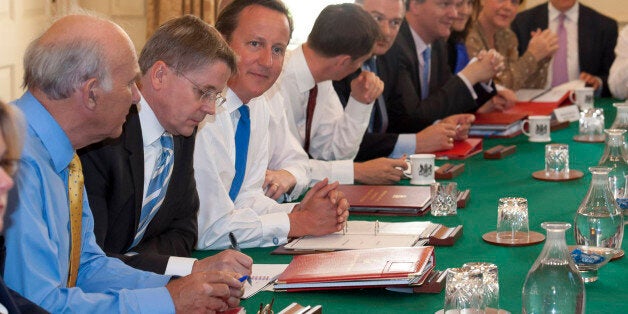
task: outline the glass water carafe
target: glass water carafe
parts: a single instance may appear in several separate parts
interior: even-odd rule
[[[628,103],[615,103],[614,106],[617,110],[616,116],[615,119],[610,128],[613,129],[621,129],[628,130]]]
[[[623,237],[623,215],[616,203],[608,184],[610,168],[606,167],[589,167],[592,177],[591,184],[585,197],[578,208],[575,218],[575,229],[574,227],[575,240],[578,245],[582,245],[612,248],[616,250],[620,250]]]
[[[606,135],[606,146],[602,157],[599,162],[599,166],[607,167],[611,168],[608,174],[608,181],[611,192],[619,207],[623,210],[628,209],[628,190],[626,185],[628,182],[628,153],[626,150],[626,144],[624,138],[624,134],[628,131],[621,129],[609,129],[605,130]]]
[[[578,313],[584,313],[585,303],[585,293],[584,282],[571,257],[565,241],[565,231],[571,227],[569,223],[553,222],[545,222],[541,224],[547,234],[546,241],[541,253],[529,271],[525,280],[522,293],[522,313]]]

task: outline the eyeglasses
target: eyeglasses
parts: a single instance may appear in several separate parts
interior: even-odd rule
[[[216,108],[220,107],[226,102],[226,98],[219,92],[213,89],[208,89],[206,90],[201,87],[197,83],[190,79],[179,70],[175,70],[178,74],[184,78],[194,86],[201,94],[199,101],[209,104],[212,101],[214,101]]]

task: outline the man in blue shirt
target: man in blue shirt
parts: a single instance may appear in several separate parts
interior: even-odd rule
[[[236,278],[239,274],[218,272],[199,272],[174,280],[170,277],[133,269],[118,259],[107,257],[96,243],[93,231],[93,220],[85,190],[81,187],[82,173],[75,150],[106,138],[119,136],[131,104],[139,102],[139,93],[135,83],[139,72],[135,50],[129,38],[120,27],[106,20],[85,16],[68,16],[59,20],[29,46],[24,59],[25,68],[24,85],[29,89],[16,103],[26,116],[27,130],[23,154],[8,207],[8,218],[6,232],[7,257],[5,267],[5,280],[10,287],[51,312],[77,311],[91,313],[141,312],[160,313],[224,310],[237,305],[242,292],[242,285]]]

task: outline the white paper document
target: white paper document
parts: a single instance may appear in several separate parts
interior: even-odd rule
[[[375,248],[394,247],[409,247],[425,245],[427,242],[420,239],[426,239],[440,226],[429,222],[398,222],[394,223],[384,222],[362,221],[348,221],[346,230],[323,236],[307,236],[296,239],[285,245],[285,249],[304,250],[342,250]]]
[[[246,299],[252,296],[267,287],[269,291],[272,291],[272,285],[268,285],[273,283],[276,279],[286,268],[289,264],[253,264],[252,269],[251,280],[252,278],[252,285],[245,281],[244,289],[245,289],[242,299]]]

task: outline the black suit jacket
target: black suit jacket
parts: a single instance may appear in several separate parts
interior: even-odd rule
[[[387,133],[387,131],[372,133],[367,130],[364,135],[357,154],[354,161],[365,161],[381,157],[386,157],[391,154],[396,144],[399,134],[395,133]],[[361,73],[361,69],[358,69],[356,72],[339,81],[334,81],[333,86],[343,106],[346,107],[351,91],[351,81]],[[385,100],[394,86],[393,82],[395,78],[390,76],[390,66],[384,63],[380,58],[376,58],[378,76],[384,83],[384,89],[383,96]],[[379,119],[380,115],[377,99],[373,109],[375,114]]]
[[[581,71],[586,72],[601,78],[603,82],[602,97],[609,97],[610,93],[607,82],[610,68],[615,58],[614,49],[616,45],[618,34],[618,26],[616,21],[599,13],[581,3],[579,5],[578,30],[578,43],[579,65]],[[543,29],[548,29],[548,4],[546,2],[518,14],[511,26],[517,37],[519,44],[519,54],[522,55],[527,49],[531,37],[530,33],[538,28]]]
[[[143,238],[131,251],[140,253],[131,257],[125,255],[133,241],[139,222],[141,211],[144,180],[144,160],[143,143],[140,123],[136,105],[132,106],[125,123],[122,134],[117,140],[102,142],[88,147],[78,152],[81,158],[89,202],[94,218],[94,231],[97,242],[107,255],[117,257],[133,267],[158,273],[164,273],[170,256],[190,256],[197,238],[197,216],[199,202],[193,170],[193,156],[195,135],[188,137],[174,136],[174,163],[172,173],[163,204],[148,226]]]
[[[448,63],[446,43],[442,40],[432,43],[429,95],[426,99],[422,100],[421,95],[419,64],[416,48],[408,23],[404,20],[393,46],[385,55],[380,57],[383,62],[395,67],[390,73],[396,73],[396,80],[394,88],[386,100],[389,117],[389,131],[400,133],[415,133],[432,124],[435,120],[444,118],[450,115],[474,111],[492,97],[495,93],[489,93],[478,84],[473,87],[479,99],[474,100],[465,83],[458,76],[453,75]]]
[[[0,303],[7,309],[9,314],[29,313],[28,314],[48,313],[47,311],[37,305],[6,286],[2,276],[0,279]],[[4,272],[4,265],[6,253],[6,249],[4,245],[4,237],[0,234],[0,271]]]

